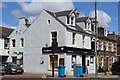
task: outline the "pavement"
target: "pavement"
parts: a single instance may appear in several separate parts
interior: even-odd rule
[[[90,78],[97,78],[95,77],[100,78],[120,78],[120,75],[112,75],[112,73],[111,72],[107,72],[106,76],[104,73],[98,73],[97,76],[94,74],[85,74],[84,78],[85,77]]]
[[[20,74],[16,75],[6,75],[6,74],[3,76],[1,77],[10,78],[16,77],[15,78],[17,77],[18,78],[25,76],[23,77],[30,78],[50,78],[51,76],[51,74],[47,75],[49,74],[35,74],[29,73],[25,73],[21,75]],[[103,73],[98,73],[98,75],[96,77],[95,74],[85,74],[80,78],[120,78],[120,75],[112,75],[112,73],[111,72],[107,72],[107,75],[106,75]],[[63,77],[66,78],[76,78],[72,76],[65,76],[67,77]],[[58,76],[56,74],[54,78],[58,78]]]

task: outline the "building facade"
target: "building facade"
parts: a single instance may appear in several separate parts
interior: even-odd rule
[[[24,17],[23,17],[19,19],[19,24],[13,32],[11,33],[9,37],[10,41],[10,49],[9,47],[10,52],[8,53],[10,53],[8,58],[7,61],[9,62],[13,62],[17,64],[22,66],[23,64],[23,56],[24,52],[25,40],[24,35],[26,30],[28,29],[29,25],[27,19]]]
[[[102,27],[98,28],[98,52],[99,62],[99,66],[102,67],[106,66],[108,71],[110,71],[112,66],[112,62],[113,64],[117,59],[117,37],[115,33],[110,33],[112,34],[108,33],[106,35],[105,31],[107,31],[103,28]]]
[[[59,65],[63,65],[66,67],[65,70],[65,74],[68,75],[73,75],[73,67],[76,63],[76,65],[80,65],[84,67],[83,70],[84,73],[95,73],[95,55],[93,51],[92,53],[92,46],[93,46],[92,42],[94,42],[95,38],[95,28],[94,21],[89,17],[83,17],[79,16],[79,14],[76,9],[71,9],[73,10],[69,10],[57,12],[53,12],[46,10],[42,10],[38,16],[36,18],[30,25],[28,20],[25,18],[20,18],[20,22],[18,27],[13,31],[9,37],[10,39],[10,53],[8,59],[8,61],[15,62],[20,65],[22,65],[25,71],[25,72],[34,73],[48,73],[48,74],[52,72],[52,60],[53,56],[52,47],[52,42],[58,42],[58,46],[57,51],[53,54],[55,54],[54,59],[55,73],[58,73],[57,68]],[[104,47],[106,47],[106,57],[109,62],[109,58],[114,62],[116,51],[116,40],[114,40],[108,37],[106,32],[106,34],[99,34],[98,37],[98,41],[97,50],[99,51],[98,56],[99,56],[98,63],[99,66],[104,66],[104,59],[103,61],[104,55]]]
[[[10,34],[13,30],[12,28],[2,27],[1,25],[0,30],[0,63],[5,62],[6,62],[9,55],[9,38],[8,38]]]
[[[76,64],[83,66],[84,66],[84,74],[86,70],[85,66],[86,67],[88,68],[88,73],[95,73],[95,60],[94,55],[91,51],[91,42],[93,37],[94,39],[94,35],[92,35],[92,30],[94,26],[92,26],[92,22],[90,18],[88,17],[80,17],[78,14],[76,9],[72,9],[74,10],[70,10],[58,12],[54,13],[47,10],[43,10],[39,15],[29,27],[26,27],[26,25],[18,25],[20,26],[16,28],[10,36],[10,50],[9,61],[14,61],[13,58],[15,55],[17,61],[21,52],[23,56],[21,57],[23,62],[23,67],[25,70],[25,72],[38,73],[51,73],[52,67],[52,52],[45,52],[41,50],[44,48],[51,48],[52,43],[53,41],[57,41],[58,43],[58,47],[60,50],[59,52],[55,53],[55,71],[59,65],[63,65],[66,66],[66,75],[72,75],[73,73],[73,65]],[[23,43],[24,43],[24,47],[22,48],[19,46]],[[26,19],[22,19],[23,21],[19,24],[24,24],[24,20]]]

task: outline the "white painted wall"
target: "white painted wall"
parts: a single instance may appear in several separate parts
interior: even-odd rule
[[[65,40],[66,44],[64,45],[72,47],[72,32],[66,31],[65,34],[66,38],[65,36],[66,39]]]
[[[9,50],[8,49],[4,49],[4,38],[0,38],[0,55],[3,55],[8,56],[8,52]]]
[[[91,49],[91,37],[85,36],[85,48],[87,49]]]

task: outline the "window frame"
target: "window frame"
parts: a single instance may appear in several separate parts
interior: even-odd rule
[[[5,38],[4,41],[4,49],[9,49],[9,46],[10,42],[9,38]]]
[[[72,45],[76,45],[76,33],[72,33]]]
[[[24,39],[25,38],[20,38],[20,47],[23,48],[24,46]],[[23,39],[23,41],[21,40]]]
[[[11,43],[13,49],[14,48],[16,47],[16,39],[15,39],[11,39],[12,45]],[[15,42],[12,41],[14,40]]]
[[[85,35],[82,35],[82,47],[85,48]]]
[[[71,55],[71,68],[73,69],[74,68],[74,64],[76,64],[77,59],[77,55]],[[75,61],[73,61],[73,58],[75,58]]]
[[[69,25],[70,25],[70,16],[66,16],[66,24]]]
[[[51,25],[51,19],[48,19],[47,22],[48,25]]]
[[[57,31],[52,31],[51,34],[51,42],[56,41],[57,43],[57,41],[58,37],[57,39],[58,35]],[[56,33],[54,37],[53,33]]]
[[[50,64],[52,64],[50,60],[50,56],[54,55],[52,54],[48,54],[48,70],[52,70],[52,65]],[[57,58],[57,67],[59,64],[59,54],[56,54],[55,52],[54,56],[57,56],[58,60]],[[54,70],[58,70],[58,68],[54,68]],[[54,58],[54,60],[55,60],[55,59]],[[54,63],[55,63],[55,62],[54,61]]]

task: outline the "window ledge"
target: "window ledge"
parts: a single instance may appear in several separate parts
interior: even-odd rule
[[[48,69],[48,71],[52,71],[52,69]],[[53,71],[58,71],[58,69],[56,69]]]

